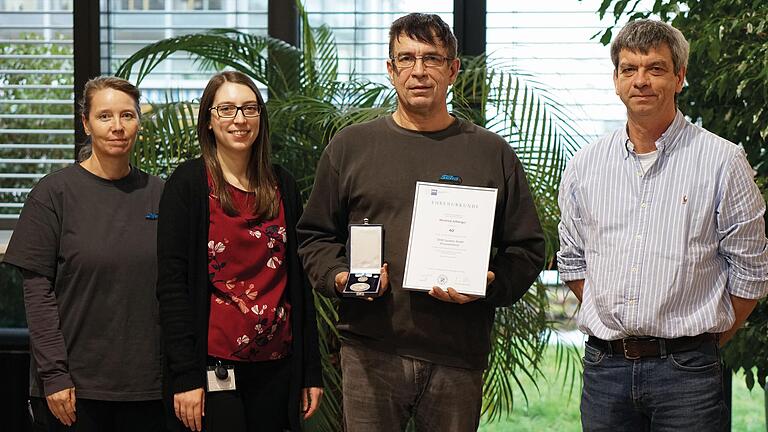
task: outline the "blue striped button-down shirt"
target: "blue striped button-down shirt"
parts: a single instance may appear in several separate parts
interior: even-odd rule
[[[729,294],[748,299],[760,298],[768,293],[768,251],[763,218],[765,204],[753,179],[753,172],[741,148],[691,123],[678,111],[675,120],[656,143],[658,158],[645,172],[623,128],[581,149],[568,164],[562,179],[559,200],[562,217],[559,227],[560,245],[558,267],[563,281],[585,279],[582,304],[578,317],[580,329],[585,333],[609,340],[635,335],[672,338],[728,330],[735,320]]]

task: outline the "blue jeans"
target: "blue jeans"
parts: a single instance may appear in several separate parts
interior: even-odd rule
[[[716,342],[704,342],[695,350],[671,354],[661,358],[625,359],[622,353],[607,352],[586,343],[583,361],[584,373],[581,407],[582,427],[586,432],[609,431],[672,431],[719,432],[723,430],[723,421],[728,413],[724,397],[719,350]]]
[[[356,343],[342,343],[341,354],[344,424],[345,432],[391,432],[404,431],[409,421],[413,421],[416,432],[473,432],[478,429],[482,397],[482,370],[472,370],[456,368],[373,350]]]

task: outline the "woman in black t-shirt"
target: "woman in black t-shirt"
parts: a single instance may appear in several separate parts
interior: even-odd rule
[[[86,83],[81,104],[83,125],[91,141],[91,154],[83,161],[50,174],[41,180],[28,196],[6,253],[5,261],[21,269],[24,277],[24,298],[30,334],[32,380],[30,390],[35,429],[43,431],[69,430],[154,431],[164,429],[160,385],[160,344],[157,302],[154,293],[156,274],[156,230],[158,205],[163,186],[162,181],[131,166],[128,161],[140,127],[139,90],[129,82],[115,77],[98,77]]]

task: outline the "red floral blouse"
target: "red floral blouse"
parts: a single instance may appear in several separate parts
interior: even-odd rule
[[[209,277],[214,289],[210,298],[210,312],[208,332],[208,354],[215,357],[238,361],[260,361],[280,359],[289,355],[292,336],[290,325],[290,306],[286,300],[287,272],[284,266],[287,240],[283,204],[278,191],[279,213],[274,220],[261,221],[249,210],[254,194],[226,185],[241,215],[232,217],[225,214],[218,199],[210,192],[209,197],[210,218],[209,225],[208,259]],[[211,179],[209,174],[208,181],[211,192]]]

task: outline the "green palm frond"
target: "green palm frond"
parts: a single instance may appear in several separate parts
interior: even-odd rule
[[[314,84],[305,89],[304,95],[322,98],[327,94],[332,94],[329,87],[337,83],[338,73],[338,53],[332,30],[327,26],[311,27],[308,16],[302,3],[297,2],[302,27],[303,69],[307,75],[306,82]]]
[[[581,386],[579,381],[582,365],[581,353],[580,350],[581,346],[565,342],[558,342],[555,346],[556,369],[555,372],[556,375],[563,378],[562,383],[562,389],[567,391],[567,395],[571,395]]]
[[[334,300],[319,296],[315,296],[315,304],[317,312],[318,331],[320,343],[320,352],[322,360],[323,375],[325,390],[321,408],[317,414],[311,418],[307,425],[307,430],[322,431],[342,431],[342,417],[341,378],[338,340],[338,332],[335,326],[338,319],[337,307]]]
[[[197,61],[199,67],[204,70],[220,70],[226,67],[242,72],[259,82],[267,85],[270,91],[279,94],[300,89],[300,83],[304,81],[304,70],[298,60],[303,56],[300,50],[284,42],[273,38],[252,35],[233,29],[215,29],[207,32],[180,36],[162,40],[144,47],[125,60],[117,70],[116,75],[130,80],[136,68],[135,81],[138,85],[160,64],[172,55],[184,52]]]
[[[327,87],[333,92],[318,96],[296,94],[281,100],[274,100],[270,107],[270,114],[276,123],[280,123],[281,133],[285,133],[289,136],[283,138],[302,142],[301,148],[310,149],[316,152],[317,159],[325,146],[337,131],[348,125],[377,118],[394,110],[394,99],[392,90],[379,84],[363,81],[337,82]],[[281,140],[276,138],[275,142]]]
[[[151,110],[143,115],[140,134],[132,155],[132,163],[156,175],[167,177],[179,163],[199,155],[196,127],[197,106],[191,102],[183,101],[152,105]]]
[[[124,62],[117,74],[140,82],[164,60],[178,53],[187,53],[202,70],[217,71],[227,67],[241,71],[269,88],[268,109],[274,158],[293,172],[306,196],[313,182],[315,167],[325,146],[339,130],[349,125],[378,118],[396,109],[397,97],[391,87],[365,80],[353,74],[340,81],[338,70],[338,54],[332,32],[327,26],[311,28],[304,10],[300,7],[303,45],[300,49],[268,37],[250,35],[233,29],[223,29],[166,39],[143,48]],[[560,176],[566,161],[580,145],[583,139],[571,116],[542,85],[529,76],[480,56],[462,59],[462,71],[448,94],[453,113],[499,134],[512,146],[525,168],[547,241],[547,260],[552,261],[558,243],[557,228],[559,213],[556,200]],[[521,380],[540,380],[538,365],[549,339],[552,325],[547,318],[547,288],[538,283],[513,307],[498,309],[492,332],[492,348],[485,376],[483,413],[491,422],[510,414],[515,406],[515,389],[522,389]],[[155,173],[167,176],[178,163],[199,153],[195,132],[196,105],[190,101],[176,101],[152,107],[143,120],[143,129],[134,154],[134,163]],[[341,379],[338,354],[337,311],[335,301],[315,296],[326,393],[319,411],[308,424],[308,430],[336,431],[341,429]],[[571,351],[558,346],[558,358],[565,377],[573,385],[578,366]]]
[[[545,235],[547,263],[552,261],[558,245],[557,225],[559,218],[557,195],[561,174],[566,162],[584,140],[568,113],[556,102],[544,87],[528,77],[509,68],[492,64],[486,56],[463,59],[463,69],[451,91],[451,102],[455,113],[500,135],[512,146],[524,166]],[[538,365],[551,333],[551,323],[547,319],[548,302],[545,287],[538,283],[512,308],[498,309],[493,329],[493,345],[485,375],[483,414],[492,422],[512,413],[514,406],[514,388],[523,389],[520,379],[526,377],[535,383],[538,377]],[[577,372],[568,356],[558,355],[567,380],[573,381]],[[528,395],[523,391],[523,397],[527,403]]]
[[[484,376],[484,396],[482,408],[483,415],[490,421],[498,420],[514,410],[514,388],[520,389],[526,402],[528,398],[521,381],[524,377],[535,383],[539,363],[546,347],[549,334],[549,326],[545,314],[547,307],[546,288],[537,283],[524,297],[521,301],[509,308],[498,309],[492,332],[492,348],[489,358],[489,364]]]
[[[463,70],[453,87],[451,98],[455,112],[498,134],[510,143],[525,168],[546,238],[548,263],[552,260],[558,244],[557,223],[559,219],[559,210],[556,198],[562,172],[566,162],[584,142],[584,137],[574,122],[570,120],[573,116],[557,103],[545,87],[525,75],[509,68],[492,64],[485,55],[463,60]]]

